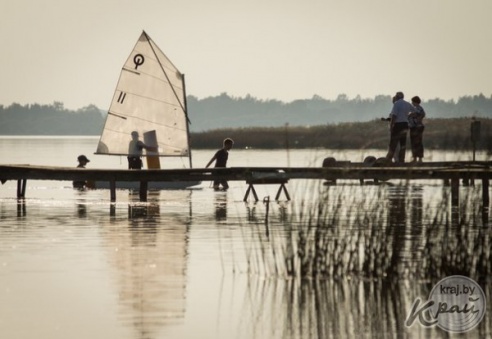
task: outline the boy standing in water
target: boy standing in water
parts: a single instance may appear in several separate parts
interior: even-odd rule
[[[85,167],[90,161],[85,155],[81,155],[77,157],[78,163],[77,169],[78,168],[85,168]],[[73,181],[73,187],[75,188],[82,189],[86,187],[87,186],[87,182],[86,181],[82,181],[78,180],[80,181]]]
[[[232,147],[234,143],[232,139],[226,138],[223,142],[223,148],[217,151],[215,154],[206,166],[207,169],[211,165],[214,160],[215,162],[215,168],[222,168],[226,167],[227,162],[228,158],[228,152]],[[214,190],[218,190],[220,184],[224,190],[228,190],[229,186],[226,180],[217,179],[219,180],[214,180],[213,186]]]

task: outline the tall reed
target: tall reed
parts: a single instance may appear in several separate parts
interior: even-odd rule
[[[268,240],[258,236],[257,252],[249,254],[256,256],[255,267],[249,267],[257,273],[266,272],[270,275],[290,277],[314,278],[355,276],[363,278],[410,277],[429,279],[454,274],[460,274],[479,279],[492,273],[490,247],[492,235],[489,225],[488,208],[483,209],[479,187],[462,188],[460,206],[451,206],[449,187],[433,188],[434,193],[441,190],[441,196],[436,197],[425,193],[426,186],[404,183],[394,186],[389,185],[365,187],[349,186],[317,187],[317,199],[306,199],[297,206],[293,204],[291,213],[287,213],[276,225],[272,223]]]

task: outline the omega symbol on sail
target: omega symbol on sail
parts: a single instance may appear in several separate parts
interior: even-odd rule
[[[145,59],[143,55],[141,54],[136,54],[133,59],[133,60],[135,64],[135,69],[136,69],[141,65],[144,63]]]

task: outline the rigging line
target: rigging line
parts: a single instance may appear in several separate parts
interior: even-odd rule
[[[144,32],[144,33],[151,48],[153,52],[156,57],[159,64],[168,82],[171,84],[171,82],[167,74],[167,73],[162,64],[156,53],[154,48],[151,42],[151,38],[149,37],[145,31]],[[171,88],[179,103],[184,112],[185,110],[185,109],[183,105],[179,99],[179,97],[175,90],[173,86],[171,86]],[[180,74],[181,76],[181,72],[178,71]]]
[[[146,96],[141,95],[131,92],[126,92],[133,96],[138,97],[149,100],[161,103],[174,107],[183,109],[181,105],[177,105],[171,102],[166,101]],[[117,86],[115,93],[120,92],[123,90],[118,87]],[[179,100],[178,98],[178,102],[179,104]],[[119,86],[119,83],[118,84]]]
[[[126,120],[128,118],[125,116],[114,113],[110,111],[108,111],[108,115],[112,115],[119,118]]]
[[[168,128],[172,130],[179,131],[187,131],[187,129],[183,128],[179,128],[175,126],[171,125],[168,125],[151,120],[145,119],[139,117],[133,116],[126,116],[126,117],[112,112],[108,112],[108,114],[116,117],[119,118],[126,120],[129,118],[131,118],[135,120],[152,123],[158,126]],[[110,130],[116,132],[118,131],[105,127],[106,130]]]
[[[187,131],[187,129],[185,128],[179,128],[175,126],[171,125],[169,125],[155,121],[131,115],[129,115],[125,117],[121,115],[116,114],[111,112],[108,112],[108,114],[115,116],[119,118],[127,120],[128,118],[132,118],[132,119],[141,121],[146,122],[152,123],[155,125],[162,127],[168,128],[172,130],[181,131]]]
[[[187,144],[188,151],[189,157],[189,167],[192,168],[192,164],[191,143],[189,129],[189,125],[191,125],[191,122],[188,117],[187,111],[188,105],[187,106],[186,87],[186,83],[184,74],[182,75],[183,93],[184,105],[185,109],[184,111],[186,119],[188,123],[186,124]]]
[[[163,145],[162,146],[168,149],[170,149],[174,151],[181,151],[181,148],[170,144],[163,141],[158,141],[157,144],[159,146]],[[120,131],[115,130],[110,128],[107,128],[106,130],[113,133],[120,135],[124,135],[127,136],[128,134],[129,133],[124,133]],[[189,150],[188,151],[189,153]]]
[[[158,141],[158,145],[164,145],[174,150],[181,150],[181,148],[171,145],[162,141]],[[119,131],[114,129],[108,128],[106,128],[106,130],[112,132],[116,134],[123,135],[127,136],[128,134],[129,133]]]
[[[123,66],[122,71],[125,71],[133,73],[139,75],[144,75],[154,79],[164,84],[166,84],[172,87],[177,87],[182,90],[182,87],[176,86],[171,83],[167,77],[166,80],[163,79],[150,73],[145,72],[143,71],[139,71],[137,72],[133,70]],[[158,60],[157,60],[158,62],[160,61]]]

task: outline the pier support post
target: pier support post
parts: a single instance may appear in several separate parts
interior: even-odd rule
[[[251,180],[247,181],[248,187],[244,197],[243,200],[245,202],[247,201],[250,193],[252,193],[254,197],[256,202],[259,200],[256,191],[254,187],[254,184],[280,184],[280,186],[276,194],[275,200],[278,201],[281,193],[284,192],[287,199],[289,202],[291,199],[287,189],[285,185],[288,181],[287,179],[281,179],[283,180],[276,179],[266,178],[268,179],[253,180],[255,181]]]
[[[116,200],[116,184],[114,180],[110,181],[110,198],[111,202],[115,202]]]
[[[249,183],[249,185],[244,197],[243,200],[245,202],[247,201],[249,196],[250,192],[252,192],[256,202],[259,200],[256,192],[254,187],[252,183]]]
[[[488,208],[489,206],[489,180],[488,178],[484,178],[483,180],[482,178],[482,188],[483,206],[484,208]]]
[[[288,192],[286,188],[284,183],[282,183],[276,195],[275,200],[278,201],[281,193],[282,191],[283,190],[285,194],[288,201],[290,201],[290,197]]]
[[[140,184],[140,189],[139,194],[140,200],[141,202],[145,202],[147,201],[147,197],[148,183],[147,181],[141,181]]]
[[[459,206],[459,178],[452,178],[451,181],[451,196],[452,206]]]
[[[26,187],[27,179],[19,179],[17,182],[17,198],[25,198]]]
[[[17,202],[17,217],[25,217],[26,215],[26,203],[24,199],[19,199]]]
[[[116,205],[115,203],[111,203],[110,206],[110,216],[113,217],[116,215]]]

